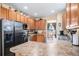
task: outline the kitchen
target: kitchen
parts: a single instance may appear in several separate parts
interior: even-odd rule
[[[54,51],[57,51],[59,52],[55,55],[78,55],[79,55],[79,53],[77,52],[79,48],[79,46],[75,48],[72,47],[73,42],[69,42],[72,40],[74,41],[71,37],[70,41],[64,42],[67,40],[62,41],[62,39],[58,40],[58,38],[66,37],[64,36],[60,36],[60,31],[66,31],[77,28],[77,30],[72,30],[72,32],[78,31],[79,25],[79,20],[75,17],[78,17],[79,19],[78,15],[79,15],[79,10],[77,15],[77,12],[72,12],[72,15],[71,13],[71,6],[74,6],[75,5],[79,7],[79,5],[77,4],[73,4],[71,5],[65,4],[65,7],[64,4],[58,4],[57,6],[61,9],[59,10],[57,9],[58,12],[55,12],[57,13],[51,16],[49,14],[45,17],[40,17],[44,15],[42,15],[38,17],[37,13],[34,13],[35,18],[34,16],[33,18],[33,15],[28,16],[27,12],[25,13],[23,12],[28,11],[27,9],[29,8],[25,7],[23,8],[27,10],[20,9],[21,5],[23,6],[28,5],[28,6],[32,6],[34,4],[29,3],[24,4],[18,3],[20,4],[16,3],[4,3],[6,4],[0,3],[0,32],[1,30],[0,39],[0,55],[3,56],[22,56],[35,55],[39,54],[38,55],[46,56],[51,55],[54,55],[54,53],[57,53],[55,52]],[[53,50],[54,48],[53,54],[51,54],[52,50],[51,49],[50,54],[48,50],[49,50],[48,47],[51,47],[49,45],[53,43],[57,43],[57,45],[51,45],[54,46]],[[41,6],[39,5],[43,6],[38,8],[36,7],[38,11],[39,10],[46,6],[42,5],[44,4],[38,4],[36,5]],[[51,10],[50,7],[51,9],[52,3],[51,5],[49,4],[45,4],[47,6],[51,6],[48,8],[46,7],[46,8]],[[76,18],[76,21],[72,20],[71,18]],[[61,51],[61,47],[63,47],[65,50]],[[70,49],[72,48],[75,52],[69,50],[70,47]],[[79,44],[78,38],[76,38],[78,43],[76,44]],[[54,11],[51,11],[51,13],[54,13]],[[65,32],[68,34],[71,32]],[[47,43],[47,40],[51,42]],[[55,39],[57,41],[52,41]],[[66,49],[68,49],[68,51],[67,53]],[[53,5],[54,7],[56,4]],[[35,5],[32,7],[37,6]],[[58,48],[59,50],[55,49]],[[43,12],[45,10],[44,8]],[[47,9],[46,13],[48,11]],[[67,46],[67,48],[64,47]],[[65,8],[60,8],[63,7]],[[70,9],[70,14],[69,12]],[[74,9],[73,7],[72,9]],[[65,54],[64,53],[64,52],[65,51]],[[31,12],[30,13],[31,15]],[[49,15],[49,18],[48,16]],[[64,44],[65,43],[67,44]]]
[[[4,40],[9,40],[7,41],[6,41],[2,44],[5,44],[1,46],[3,47],[3,50],[5,45],[5,50],[10,44],[10,47],[20,44],[24,42],[28,42],[30,40],[33,41],[42,42],[46,41],[44,40],[45,38],[43,32],[45,28],[45,20],[39,19],[41,20],[36,21],[26,16],[14,9],[13,9],[7,5],[5,4],[1,4],[0,7],[1,5],[0,9],[1,13],[0,11],[1,15],[0,13],[1,17],[0,20],[1,18],[0,23],[2,24],[1,28],[2,26],[1,30],[2,28],[2,34],[3,32],[2,37]],[[8,54],[4,52],[7,50],[1,51],[3,52],[3,56],[4,55]],[[41,33],[36,32],[38,31],[39,29]],[[39,40],[40,37],[42,40]],[[9,33],[10,32],[12,33]],[[28,39],[29,37],[29,40]],[[8,42],[9,41],[11,42]]]

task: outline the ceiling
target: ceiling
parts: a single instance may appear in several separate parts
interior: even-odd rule
[[[63,11],[61,10],[65,10],[66,4],[64,3],[6,3],[9,5],[18,10],[23,12],[25,14],[29,16],[38,17],[43,17],[52,15],[57,13],[58,12]]]

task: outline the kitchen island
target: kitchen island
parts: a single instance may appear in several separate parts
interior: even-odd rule
[[[43,56],[48,54],[47,53],[46,50],[47,52],[47,47],[45,43],[40,43],[32,41],[28,41],[30,42],[26,42],[17,46],[10,48],[10,51],[14,53],[15,53],[16,56],[29,56],[38,55],[42,56],[43,54]]]
[[[17,46],[10,48],[10,51],[14,53],[15,53],[16,56],[79,56],[79,46],[73,46],[71,42],[63,40],[52,40],[51,42],[45,43],[32,41],[26,42]]]

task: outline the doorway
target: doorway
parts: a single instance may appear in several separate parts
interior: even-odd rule
[[[56,23],[49,21],[47,21],[46,26],[46,40],[47,42],[51,42],[52,40],[56,39]]]

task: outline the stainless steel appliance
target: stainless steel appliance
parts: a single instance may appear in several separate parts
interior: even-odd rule
[[[15,55],[9,51],[11,50],[8,50],[12,47],[25,42],[25,41],[24,37],[25,39],[24,33],[23,24],[19,22],[12,21],[6,20],[0,20],[0,55],[11,56]]]

